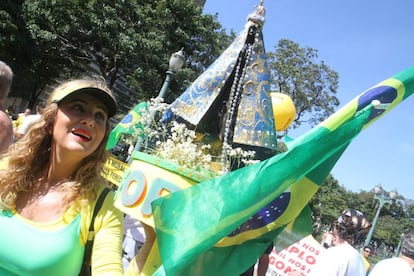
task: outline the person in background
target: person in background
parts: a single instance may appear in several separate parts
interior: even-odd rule
[[[14,131],[16,127],[17,117],[18,119],[18,114],[15,113],[15,109],[13,105],[10,105],[6,110],[6,112],[11,120],[12,122],[13,131]]]
[[[15,125],[14,131],[18,129],[21,125],[22,124],[25,117],[31,114],[31,109],[29,108],[25,108],[24,112],[18,114],[18,116],[16,120]]]
[[[391,275],[406,276],[410,276],[414,275],[414,229],[412,229],[404,234],[402,243],[401,248],[401,252],[399,256],[385,259],[378,262],[373,268],[369,274],[369,276],[387,276]]]
[[[257,276],[264,276],[267,274],[269,263],[269,255],[270,255],[272,251],[274,246],[273,242],[272,242],[261,257],[259,259],[257,263]]]
[[[5,111],[5,102],[10,90],[13,79],[13,73],[11,69],[7,64],[0,60],[0,154],[6,151],[13,141],[13,129],[12,122],[9,116]]]
[[[333,233],[332,233],[328,231],[323,234],[321,243],[323,247],[327,249],[328,248],[332,246],[333,246],[334,237]]]
[[[109,117],[116,115],[117,105],[115,99],[103,80],[97,79],[79,79],[62,83],[51,94],[39,121],[32,126],[24,137],[11,145],[0,166],[0,275],[39,275],[50,276],[78,275],[80,271],[93,210],[99,196],[107,185],[106,180],[100,174],[107,155],[105,148],[110,130]],[[123,275],[122,259],[123,213],[113,206],[114,200],[114,192],[110,191],[96,217],[91,262],[92,275]]]
[[[371,268],[371,263],[369,262],[369,258],[371,255],[373,251],[373,248],[369,245],[365,245],[367,246],[364,246],[361,253],[362,257],[363,260],[365,265],[367,275],[370,270]]]
[[[41,116],[41,113],[44,107],[44,103],[43,102],[39,102],[36,106],[36,114],[30,114],[25,116],[22,121],[18,129],[14,131],[14,135],[15,139],[21,139],[28,131],[31,126],[35,123],[40,120]]]
[[[257,261],[257,273],[255,274],[255,269],[256,263],[251,266],[250,268],[240,275],[241,276],[251,276],[255,275],[259,276],[265,276],[267,272],[269,263],[269,256],[272,251],[274,246],[274,242],[271,242],[265,251],[260,257]]]
[[[12,120],[13,120],[14,114],[14,107],[11,105],[9,105],[6,109],[5,111]]]
[[[361,242],[362,242],[368,230],[371,226],[366,217],[362,212],[352,209],[348,209],[344,211],[332,225],[332,232],[334,236],[333,246],[325,250],[320,256],[311,270],[308,276],[365,276],[366,272],[362,257],[358,250],[353,246]],[[302,273],[295,271],[288,274],[290,276],[304,275]]]
[[[144,228],[140,221],[134,218],[129,215],[124,215],[124,237],[122,246],[123,250],[123,255],[122,259],[124,268],[126,271],[132,259],[136,256],[143,245],[144,245],[146,237]]]

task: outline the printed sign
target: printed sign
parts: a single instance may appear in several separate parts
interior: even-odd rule
[[[325,248],[321,245],[310,235],[291,245],[280,252],[276,252],[274,248],[269,257],[269,265],[268,270],[266,276],[286,276],[289,272],[294,271],[298,271],[306,275],[309,273],[312,267],[321,253]]]
[[[129,165],[117,159],[113,156],[110,156],[104,165],[102,172],[102,176],[107,180],[113,184],[119,186],[124,176],[125,172],[129,167]]]
[[[153,227],[154,227],[151,204],[152,201],[160,197],[183,189],[195,184],[196,182],[180,175],[157,166],[140,160],[134,160],[130,166],[129,170],[126,171],[124,177],[121,182],[115,200],[115,206],[125,213]]]

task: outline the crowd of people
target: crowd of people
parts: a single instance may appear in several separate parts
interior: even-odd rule
[[[107,187],[107,182],[100,174],[108,153],[104,150],[110,131],[109,118],[117,113],[117,102],[103,79],[87,78],[66,81],[54,89],[45,103],[39,103],[34,115],[28,110],[15,118],[15,126],[4,106],[14,78],[12,70],[5,62],[0,62],[0,261],[0,275],[76,275],[85,270],[94,275],[122,275],[128,264],[145,242],[145,233],[140,223],[114,207],[114,194],[112,190],[104,197],[102,207],[94,214],[95,206],[101,194]],[[404,235],[400,256],[380,261],[373,266],[368,260],[374,249],[368,245],[360,251],[355,247],[365,236],[370,224],[362,212],[351,209],[344,211],[332,225],[331,229],[322,242],[326,249],[308,274],[318,276],[330,275],[355,276],[364,275],[377,276],[395,274],[399,275],[414,275],[414,229]],[[273,247],[272,243],[259,259],[257,275],[264,275],[268,265],[268,256]],[[93,242],[90,259],[85,258],[89,242]],[[251,268],[242,275],[254,275],[254,263]],[[305,274],[299,272],[291,272],[290,276]],[[91,223],[95,230],[90,232]]]
[[[414,275],[414,229],[411,230],[404,234],[401,249],[400,256],[384,259],[375,264],[370,263],[370,258],[374,253],[374,248],[370,245],[363,245],[360,250],[358,245],[363,242],[371,225],[364,214],[358,210],[346,209],[333,223],[330,231],[324,234],[320,244],[326,249],[317,260],[315,264],[307,275],[312,276],[385,276],[394,274],[397,275]],[[287,274],[290,276],[305,276],[302,272],[294,271]]]
[[[42,110],[44,107],[44,102],[39,100],[34,109],[34,114],[30,108],[25,108],[23,112],[16,112],[17,108],[11,106],[7,107],[4,111],[11,121],[12,125],[12,136],[13,142],[23,137],[27,133],[29,128],[40,119]]]

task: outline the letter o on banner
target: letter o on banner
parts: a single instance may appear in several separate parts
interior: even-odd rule
[[[316,263],[316,258],[313,256],[307,256],[305,259],[308,264],[312,265]]]
[[[285,266],[284,262],[283,262],[279,260],[278,260],[275,265],[276,268],[280,270],[284,270]]]
[[[128,175],[129,176],[125,178],[120,185],[121,185],[122,189],[121,197],[121,201],[124,206],[129,207],[135,204],[139,199],[144,191],[145,187],[145,178],[142,172],[140,171],[134,171]],[[136,189],[132,192],[130,192],[132,186]]]

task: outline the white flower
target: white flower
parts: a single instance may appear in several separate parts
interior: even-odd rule
[[[202,144],[196,141],[196,132],[185,125],[174,120],[167,122],[161,122],[161,116],[168,109],[168,105],[162,102],[162,99],[155,99],[149,100],[148,110],[141,115],[141,127],[135,127],[134,132],[135,136],[144,134],[148,142],[149,147],[143,150],[148,153],[190,169],[195,170],[205,169],[210,170],[211,164],[214,159],[210,154],[211,145],[207,144]],[[245,151],[241,148],[232,148],[228,143],[223,143],[222,148],[221,165],[222,172],[217,172],[223,174],[229,170],[228,165],[235,161],[239,166],[242,162],[245,166],[259,161],[253,160],[255,153],[254,151]]]

